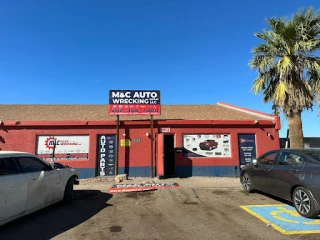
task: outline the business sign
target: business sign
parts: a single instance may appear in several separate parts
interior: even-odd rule
[[[161,111],[160,102],[160,91],[156,90],[144,91],[146,90],[109,90],[109,114],[114,115],[160,115]]]
[[[230,142],[230,134],[183,134],[183,149],[184,157],[207,157],[218,158],[231,157]]]
[[[130,139],[121,139],[120,142],[120,146],[122,146],[129,147],[130,145]]]
[[[256,148],[255,135],[253,134],[239,134],[238,136],[239,154],[240,161],[240,165],[244,165],[248,163],[252,162],[252,160],[256,158]]]
[[[98,135],[97,144],[98,142],[97,155],[97,168],[98,176],[114,176],[115,174],[115,166],[116,161],[115,157],[116,151],[116,135]]]
[[[160,128],[160,132],[165,133],[169,133],[171,131],[170,128]]]
[[[54,151],[54,160],[89,160],[89,136],[85,135],[85,136],[74,135],[72,136],[37,136],[37,155],[45,160],[51,160]]]

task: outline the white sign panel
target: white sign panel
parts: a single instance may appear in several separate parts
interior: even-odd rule
[[[183,147],[184,157],[212,157],[217,158],[222,157],[231,157],[230,140],[230,134],[187,134],[183,134]]]
[[[170,128],[162,128],[161,127],[160,132],[165,133],[169,133],[170,132]]]
[[[37,136],[37,155],[45,160],[50,160],[52,156],[53,150],[55,147],[54,156],[54,160],[84,160],[88,159],[89,149],[89,136],[82,136],[76,135],[78,136]]]

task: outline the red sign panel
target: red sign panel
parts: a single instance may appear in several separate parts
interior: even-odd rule
[[[109,114],[114,115],[160,115],[160,111],[161,111],[160,105],[125,105],[109,104]]]

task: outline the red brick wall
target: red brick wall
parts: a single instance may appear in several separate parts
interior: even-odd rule
[[[121,129],[120,134],[120,139],[131,139],[130,147],[123,147],[119,145],[119,167],[123,167],[129,163],[130,166],[150,166],[151,160],[151,142],[150,137],[146,136],[146,134],[151,132],[150,128],[145,127],[141,128],[133,126],[130,126],[125,129]],[[134,138],[139,138],[141,142],[134,142]],[[125,137],[123,137],[123,133],[127,133]],[[154,133],[156,133],[157,129],[154,129]]]
[[[243,128],[235,126],[231,129],[229,126],[212,128],[208,127],[190,126],[186,127],[182,126],[177,127],[171,127],[171,134],[175,134],[175,147],[182,147],[183,143],[182,134],[188,134],[197,133],[201,134],[210,133],[229,133],[231,138],[231,145],[232,157],[228,158],[198,158],[184,159],[181,153],[176,153],[176,165],[188,165],[191,163],[195,166],[230,166],[239,164],[238,133],[251,133],[256,134],[257,156],[271,149],[279,148],[279,137],[278,132],[271,127],[262,129],[257,127],[247,128]],[[46,128],[40,129],[31,129],[13,128],[6,130],[0,128],[0,150],[11,150],[24,151],[34,153],[36,152],[36,135],[90,135],[89,160],[65,161],[58,161],[75,168],[96,168],[97,134],[117,134],[114,126],[97,127],[89,126],[87,127],[55,127],[50,129]],[[151,153],[150,150],[150,137],[145,136],[147,132],[150,133],[150,127],[130,126],[126,126],[126,129],[120,128],[120,139],[131,139],[131,147],[121,147],[119,144],[119,167],[130,166],[150,166]],[[156,157],[156,150],[157,139],[156,135],[160,126],[154,129],[155,138],[154,149],[154,160]],[[273,139],[266,135],[269,131],[273,137]],[[134,142],[134,138],[140,138],[140,142]],[[125,132],[126,136],[122,136]]]

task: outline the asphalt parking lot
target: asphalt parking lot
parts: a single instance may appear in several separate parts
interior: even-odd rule
[[[8,224],[0,228],[0,239],[107,239],[274,239],[319,239],[320,235],[313,233],[320,225],[317,221],[305,219],[301,221],[294,213],[288,204],[266,195],[260,193],[248,194],[243,191],[237,181],[233,180],[232,184],[220,184],[215,180],[215,184],[194,184],[190,181],[180,183],[181,189],[162,189],[151,191],[109,194],[107,191],[110,184],[97,184],[79,186],[76,191],[76,201],[71,205],[57,204]],[[282,232],[276,226],[286,227],[281,225],[279,221],[300,225],[295,222],[309,222],[306,226],[312,226],[312,230],[304,231],[309,234],[302,234],[287,227],[288,232]],[[265,210],[271,207],[269,220]],[[297,219],[288,219],[289,215]],[[291,230],[295,234],[288,234]],[[255,208],[261,205],[265,207]]]

